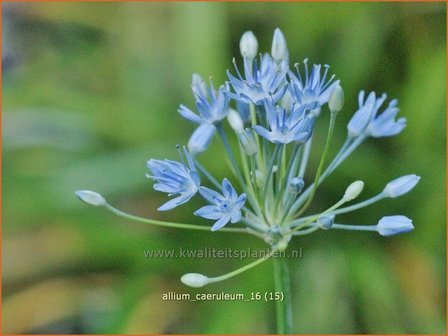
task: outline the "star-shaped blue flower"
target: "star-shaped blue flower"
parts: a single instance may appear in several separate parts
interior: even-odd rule
[[[201,153],[207,149],[216,130],[215,124],[225,118],[229,112],[228,105],[228,99],[224,86],[221,86],[217,92],[216,91],[212,83],[208,87],[200,76],[195,74],[192,81],[192,90],[196,100],[196,108],[199,114],[196,114],[184,105],[180,105],[178,112],[185,118],[200,125],[193,133],[188,143],[188,150],[194,154]]]
[[[271,101],[266,100],[265,103],[266,114],[269,130],[259,125],[254,125],[253,128],[259,135],[271,142],[277,144],[287,144],[294,141],[302,143],[306,143],[312,135],[315,117],[314,114],[306,110],[305,105],[300,106],[296,105],[292,105],[289,115],[283,107],[276,105]]]
[[[246,199],[246,194],[242,193],[239,197],[236,191],[228,180],[225,177],[222,183],[222,189],[223,195],[211,189],[204,187],[200,187],[199,190],[200,194],[209,202],[214,205],[207,205],[197,210],[194,214],[207,219],[217,220],[211,229],[213,232],[225,226],[228,222],[235,223],[240,222],[242,217],[241,210],[245,203]]]
[[[310,75],[308,69],[308,60],[304,59],[305,76],[303,79],[299,69],[296,65],[297,76],[290,70],[289,75],[291,82],[289,86],[289,90],[292,96],[300,105],[305,105],[309,110],[317,109],[326,103],[327,103],[334,87],[341,82],[338,80],[334,81],[334,76],[331,76],[327,81],[327,77],[329,66],[325,64],[325,70],[321,79],[321,65],[314,64]]]
[[[156,160],[152,159],[147,162],[147,166],[153,175],[146,175],[156,181],[158,182],[154,184],[153,188],[158,191],[168,193],[168,196],[177,195],[178,193],[179,196],[167,202],[157,209],[160,211],[167,211],[187,202],[197,193],[200,183],[200,179],[192,159],[185,147],[184,148],[184,154],[188,162],[188,168],[185,164],[181,156],[182,163],[170,160]]]
[[[386,93],[377,98],[375,92],[371,92],[365,100],[365,91],[360,91],[358,98],[359,108],[353,116],[347,126],[350,136],[357,136],[364,133],[375,138],[393,136],[401,132],[406,126],[406,118],[395,119],[400,109],[397,106],[397,100],[393,99],[382,113],[378,114],[379,110],[387,98]]]
[[[252,61],[244,57],[244,73],[245,77],[244,79],[235,64],[235,68],[237,72],[238,78],[227,72],[231,85],[235,93],[230,92],[230,87],[228,95],[235,100],[245,103],[252,103],[256,105],[263,105],[264,99],[271,99],[277,102],[282,98],[286,90],[286,75],[288,68],[286,61],[278,64],[268,55],[260,56],[260,68],[258,68],[258,64],[256,60]]]

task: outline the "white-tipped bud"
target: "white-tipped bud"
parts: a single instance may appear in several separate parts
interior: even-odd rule
[[[280,63],[287,55],[288,51],[287,52],[287,47],[286,40],[283,34],[279,28],[276,28],[274,32],[273,40],[272,44],[271,53],[272,57],[276,63]]]
[[[181,282],[188,286],[198,288],[202,287],[208,284],[208,277],[205,276],[201,274],[195,273],[190,273],[183,275],[181,278]]]
[[[103,206],[107,204],[106,200],[98,193],[93,191],[87,190],[77,190],[79,191],[75,191],[76,196],[82,201],[90,205],[97,206]]]
[[[318,218],[316,222],[316,223],[319,227],[320,228],[324,230],[327,230],[331,229],[332,225],[334,224],[334,220],[335,216],[333,215],[329,216],[323,216]]]
[[[238,132],[243,130],[244,128],[244,123],[240,115],[237,111],[233,109],[229,109],[229,112],[227,116],[227,121],[228,119],[229,124],[234,131]]]
[[[406,175],[398,178],[388,183],[384,189],[383,192],[387,197],[394,198],[401,196],[405,194],[414,188],[419,181],[420,177],[414,174]]]
[[[331,113],[337,113],[342,110],[342,109],[344,105],[344,93],[342,88],[340,85],[336,85],[331,94],[329,98],[329,102],[328,103]]]
[[[255,36],[252,31],[246,31],[242,36],[240,40],[240,52],[243,57],[248,57],[249,59],[253,59],[256,57],[258,50],[258,42]]]
[[[238,135],[240,143],[244,153],[249,156],[253,156],[254,155],[258,152],[258,148],[255,136],[252,130],[247,128],[244,130],[240,131]]]
[[[359,180],[358,180],[349,185],[345,192],[344,196],[343,198],[345,202],[347,202],[357,198],[362,191],[364,187],[364,182]]]

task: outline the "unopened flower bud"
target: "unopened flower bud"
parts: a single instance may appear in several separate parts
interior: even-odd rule
[[[87,190],[77,190],[79,191],[75,191],[76,196],[82,201],[90,205],[97,206],[103,206],[107,204],[106,200],[98,193],[93,191]]]
[[[333,215],[331,216],[323,216],[318,218],[316,222],[320,229],[327,230],[331,229],[332,225],[334,224],[334,220],[335,216]]]
[[[394,198],[398,197],[408,192],[414,188],[419,181],[420,177],[414,174],[406,175],[398,178],[388,183],[384,189],[383,192],[387,197]]]
[[[344,196],[343,197],[344,201],[347,202],[357,198],[362,191],[364,187],[364,182],[359,180],[358,180],[349,185],[345,192]]]
[[[288,51],[287,50],[286,40],[283,34],[279,28],[276,28],[274,32],[273,40],[272,44],[271,53],[272,57],[276,63],[280,63],[287,55]]]
[[[263,173],[259,170],[256,170],[255,173],[255,184],[259,187],[263,187],[265,182],[265,177]]]
[[[252,130],[248,129],[247,129],[240,131],[238,135],[240,143],[245,154],[249,156],[255,155],[257,153],[258,149],[258,148],[255,136]]]
[[[385,216],[378,222],[377,226],[377,230],[379,234],[386,237],[408,232],[414,229],[413,223],[412,225],[412,220],[404,216],[400,215],[396,215],[394,216]]]
[[[258,49],[258,42],[255,36],[251,31],[246,31],[242,36],[240,40],[240,52],[243,57],[248,57],[249,59],[253,59],[256,57]]]
[[[344,103],[344,94],[343,90],[340,85],[336,85],[331,94],[329,98],[328,105],[331,112],[332,113],[337,113],[342,110]]]
[[[229,124],[234,131],[238,132],[244,129],[244,123],[240,115],[237,111],[233,109],[229,109],[229,112],[227,116],[227,121],[228,119]]]
[[[205,276],[201,274],[195,273],[190,273],[183,275],[181,278],[181,282],[188,286],[197,288],[202,287],[208,284],[208,277]]]
[[[299,194],[302,190],[305,184],[303,178],[301,177],[294,177],[291,181],[289,185],[289,191],[294,194]]]

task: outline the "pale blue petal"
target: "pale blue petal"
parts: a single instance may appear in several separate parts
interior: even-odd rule
[[[212,226],[211,231],[216,231],[223,227],[224,226],[231,220],[231,216],[229,215],[225,215],[221,218]]]
[[[360,108],[353,116],[349,122],[347,126],[350,135],[357,136],[364,132],[372,118],[373,113],[374,111],[373,107],[374,107],[371,103]]]
[[[231,223],[235,223],[240,222],[242,217],[241,212],[242,211],[234,211],[233,213],[232,211],[231,218]]]
[[[173,199],[172,199],[161,206],[156,210],[160,211],[167,211],[172,209],[189,201],[193,195],[181,195],[177,197]]]
[[[263,127],[258,125],[255,125],[251,127],[255,130],[255,132],[258,134],[269,141],[272,141],[272,138],[270,132]]]
[[[215,191],[206,187],[201,186],[199,189],[200,194],[209,202],[217,205],[223,202],[224,202],[225,198],[222,195]]]
[[[222,188],[223,194],[226,199],[235,200],[238,198],[238,195],[233,187],[226,177],[225,179],[224,177],[222,184]]]
[[[222,213],[217,206],[213,205],[208,205],[201,208],[194,212],[195,215],[198,216],[208,219],[215,220],[217,220],[221,218],[223,214]]]
[[[216,130],[215,126],[212,124],[203,124],[196,129],[193,133],[188,143],[188,147],[189,151],[195,154],[204,152],[208,147],[214,134]]]
[[[178,112],[185,118],[189,120],[198,124],[201,124],[202,122],[202,118],[200,117],[185,106],[184,105],[180,105]]]

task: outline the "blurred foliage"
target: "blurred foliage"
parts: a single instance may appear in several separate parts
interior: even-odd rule
[[[263,50],[269,50],[274,28],[280,27],[286,35],[293,62],[308,57],[314,63],[328,63],[343,83],[347,103],[340,115],[332,152],[344,141],[346,123],[356,108],[358,89],[385,91],[392,97],[397,97],[409,127],[397,137],[367,141],[320,190],[315,210],[333,203],[351,180],[366,180],[365,198],[378,192],[388,180],[411,172],[423,176],[415,191],[399,199],[382,202],[344,218],[347,222],[374,223],[383,215],[404,214],[414,219],[415,232],[389,239],[366,233],[338,232],[319,232],[294,242],[292,248],[303,247],[304,259],[291,261],[296,330],[302,333],[445,333],[445,173],[446,11],[443,3],[12,3],[3,4],[3,261],[3,333],[265,333],[274,330],[274,305],[262,302],[162,302],[162,292],[248,293],[273,290],[272,268],[268,263],[229,281],[197,290],[183,287],[178,278],[185,272],[201,272],[212,275],[239,267],[248,260],[177,260],[145,259],[143,249],[196,248],[266,248],[261,241],[225,234],[178,232],[126,222],[103,211],[82,205],[73,195],[73,190],[85,188],[100,191],[115,205],[141,216],[206,223],[192,216],[193,204],[162,215],[154,210],[164,201],[164,196],[153,192],[151,182],[144,177],[147,158],[176,158],[174,144],[186,142],[194,127],[175,113],[179,103],[192,104],[190,81],[192,72],[213,76],[215,83],[223,82],[233,56],[239,56],[238,41],[244,30],[253,30]],[[227,174],[217,141],[204,157],[218,176]],[[310,172],[317,166],[328,116],[321,115]]]

